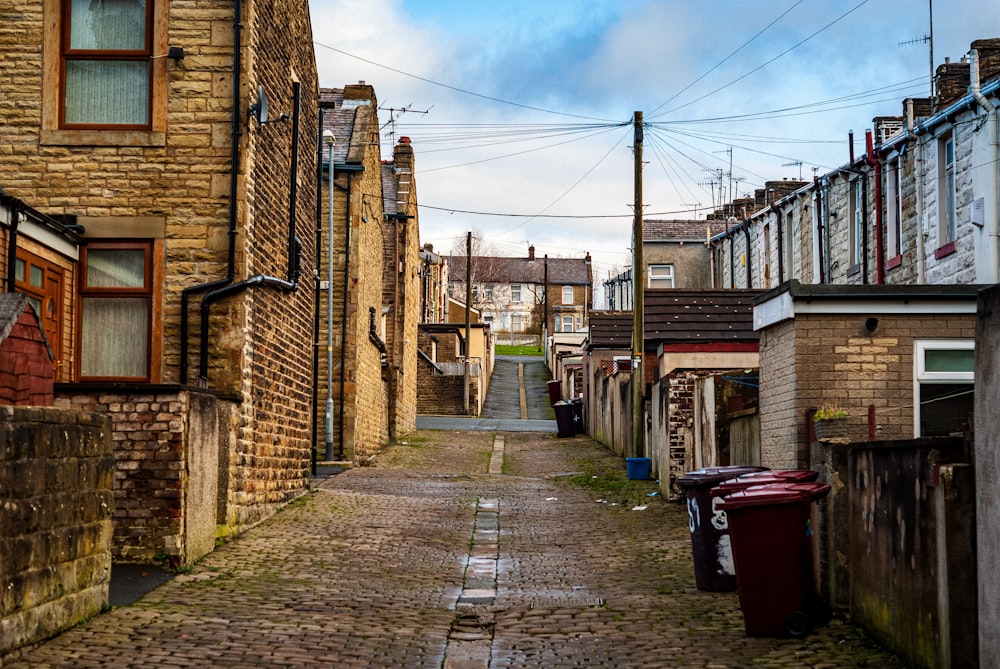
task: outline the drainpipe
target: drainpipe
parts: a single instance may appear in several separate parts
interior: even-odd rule
[[[916,216],[916,241],[917,283],[922,285],[925,281],[925,233],[923,222],[925,215],[923,203],[923,145],[919,137],[915,133],[915,117],[913,98],[906,100],[906,114],[907,132],[914,137],[914,173]]]
[[[987,161],[993,174],[989,179],[989,183],[986,193],[986,200],[984,226],[984,233],[986,237],[986,263],[988,268],[986,277],[980,283],[996,283],[1000,280],[998,263],[1000,263],[1000,219],[1000,186],[998,186],[998,161],[1000,161],[1000,123],[996,106],[981,93],[979,52],[974,48],[971,52],[970,91],[977,104],[987,113],[988,136],[992,154]]]
[[[188,333],[189,327],[188,306],[191,295],[231,284],[235,277],[235,239],[237,232],[237,208],[240,125],[242,118],[240,99],[241,77],[241,40],[242,0],[234,0],[233,19],[233,68],[232,95],[230,177],[228,222],[229,220],[228,237],[227,272],[225,278],[185,288],[181,294],[180,351],[180,383],[186,385],[188,373]],[[208,321],[202,321],[201,326],[202,330],[208,330]]]
[[[237,283],[225,285],[206,294],[202,299],[200,312],[201,322],[199,377],[201,383],[207,386],[208,372],[208,327],[211,305],[224,298],[241,292],[246,289],[260,287],[275,288],[284,292],[295,292],[298,288],[298,279],[301,273],[301,243],[295,234],[295,210],[297,199],[297,174],[300,112],[300,82],[293,82],[293,118],[291,168],[289,191],[289,211],[287,275],[285,279],[259,274]]]
[[[823,233],[821,241],[823,258],[821,268],[825,273],[824,283],[828,282],[832,282],[832,274],[830,244],[830,181],[825,175],[821,180],[822,208],[820,219],[823,227]]]
[[[334,149],[336,140],[333,132],[325,129],[322,133],[323,141],[328,148],[328,214],[327,255],[327,309],[326,320],[327,330],[326,373],[325,432],[325,452],[327,460],[333,460],[335,456],[333,441],[333,415],[334,409],[332,381],[333,367],[333,316],[334,244],[333,239],[335,212],[334,205],[335,178]],[[343,376],[343,367],[340,372]]]
[[[784,256],[785,254],[783,234],[783,218],[782,213],[776,204],[772,203],[770,209],[775,217],[775,224],[778,248],[778,280],[777,285],[784,284]]]
[[[743,230],[745,238],[746,272],[746,288],[749,289],[753,288],[752,279],[752,273],[751,268],[752,264],[751,243],[751,237],[749,227],[749,223],[750,219],[745,219],[743,223]]]
[[[344,426],[346,398],[346,365],[349,298],[350,265],[351,261],[351,213],[352,201],[351,196],[352,178],[353,172],[347,172],[347,179],[345,199],[345,225],[344,242],[345,246],[344,285],[342,312],[339,392],[338,425],[338,459],[343,459],[345,452],[345,433]]]
[[[883,238],[883,226],[881,180],[881,172],[880,151],[873,146],[873,139],[871,130],[866,130],[866,154],[865,159],[868,165],[873,169],[874,187],[876,252],[876,284],[883,285],[885,277]]]
[[[321,266],[322,231],[323,227],[322,206],[323,158],[323,151],[322,144],[318,143],[317,147],[316,182],[315,240],[314,247],[316,254],[314,276],[314,296],[313,333],[314,351],[312,369],[311,435],[312,454],[311,463],[313,476],[317,476],[318,466],[318,451],[316,444],[318,433],[316,422],[318,415],[319,359],[318,355],[320,330],[319,330],[321,298],[320,287],[320,281],[318,270]],[[326,110],[320,107],[318,114],[317,136],[322,137]]]

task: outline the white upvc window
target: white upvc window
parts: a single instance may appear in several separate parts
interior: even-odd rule
[[[574,332],[574,317],[571,315],[565,315],[560,318],[557,318],[557,332]]]
[[[886,225],[887,244],[886,255],[890,259],[901,256],[902,220],[902,200],[900,190],[900,171],[902,167],[902,162],[898,157],[888,162],[886,176],[886,191],[885,202],[887,226]]]
[[[956,222],[957,218],[956,201],[955,150],[955,144],[953,136],[949,135],[940,139],[938,143],[939,156],[938,163],[939,180],[938,184],[939,190],[939,205],[938,248],[942,247],[956,240]]]
[[[652,289],[654,288],[665,289],[674,288],[674,266],[671,264],[652,264],[648,266],[648,283],[647,287]]]
[[[969,430],[974,401],[974,340],[916,340],[914,354],[914,433],[916,437],[942,436]]]
[[[562,304],[566,305],[570,305],[574,304],[574,293],[573,286],[562,286]]]
[[[518,303],[522,302],[522,286],[519,284],[511,284],[511,303]]]
[[[850,210],[850,226],[849,230],[850,240],[850,254],[849,263],[852,268],[861,264],[862,260],[863,241],[865,232],[864,227],[864,211],[865,203],[863,181],[861,177],[851,183]]]

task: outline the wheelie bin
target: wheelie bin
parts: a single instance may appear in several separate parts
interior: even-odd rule
[[[550,405],[554,405],[561,400],[561,380],[551,380],[546,383],[550,401]]]
[[[728,494],[754,486],[776,483],[790,483],[813,482],[818,478],[819,472],[815,470],[767,470],[763,471],[746,473],[734,478],[719,483],[717,487],[712,490],[712,495],[724,497]]]
[[[574,421],[574,416],[573,407],[571,403],[563,401],[559,401],[552,405],[556,416],[557,430],[557,436],[561,438],[575,436],[576,432]]]
[[[747,636],[805,636],[812,627],[825,624],[829,621],[829,609],[819,598],[817,587],[815,539],[814,535],[816,502],[830,492],[830,484],[813,482],[809,483],[776,483],[752,487],[729,494],[718,505],[728,516],[739,597]]]
[[[717,507],[722,498],[712,495],[712,489],[722,482],[751,472],[766,471],[767,467],[753,466],[726,466],[699,469],[688,472],[675,480],[676,485],[685,490],[691,535],[696,587],[701,590],[718,592],[736,590],[736,583],[726,513]]]

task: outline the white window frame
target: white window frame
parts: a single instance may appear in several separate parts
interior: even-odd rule
[[[953,371],[927,371],[926,366],[926,352],[934,350],[975,350],[975,341],[971,339],[927,339],[914,341],[913,425],[913,432],[915,439],[920,437],[921,410],[920,403],[920,388],[921,384],[967,383],[974,384],[975,372]]]
[[[849,263],[851,269],[858,267],[862,264],[863,237],[865,233],[864,226],[864,209],[865,205],[864,198],[863,178],[859,178],[849,183],[851,188],[849,202],[850,206],[849,217],[849,250],[850,254]]]
[[[647,287],[651,289],[658,288],[669,288],[671,289],[675,287],[674,268],[674,264],[650,264],[647,268]]]
[[[511,299],[511,303],[522,303],[522,284],[512,284],[510,289]]]
[[[571,315],[566,315],[558,317],[559,323],[559,329],[556,330],[559,332],[574,332],[574,317]],[[568,321],[569,325],[568,330],[566,326]]]
[[[562,287],[562,305],[574,305],[574,293],[573,286],[567,285]]]
[[[886,212],[887,224],[886,228],[887,242],[887,258],[891,259],[902,255],[902,199],[900,189],[900,173],[902,169],[902,160],[898,157],[888,161],[886,175]]]
[[[957,233],[957,201],[955,165],[956,151],[954,136],[950,133],[941,137],[938,142],[939,159],[938,164],[939,175],[938,186],[939,190],[938,197],[939,220],[938,231],[938,249],[956,240]]]

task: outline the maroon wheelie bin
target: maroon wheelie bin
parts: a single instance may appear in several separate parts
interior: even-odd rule
[[[819,472],[815,470],[766,470],[742,474],[737,477],[719,483],[717,487],[713,489],[712,494],[723,497],[733,492],[754,486],[778,483],[796,483],[813,482],[818,478]]]
[[[820,600],[817,590],[815,539],[814,535],[816,502],[829,492],[830,484],[813,482],[809,483],[777,483],[750,487],[727,495],[719,505],[728,516],[739,597],[747,636],[804,636],[812,627],[825,624],[829,621],[829,608]]]
[[[722,482],[747,473],[767,470],[759,466],[724,466],[706,468],[690,471],[674,481],[686,494],[693,555],[696,587],[701,590],[718,592],[736,590],[736,585],[726,513],[717,507],[722,497],[712,495],[712,489]]]

